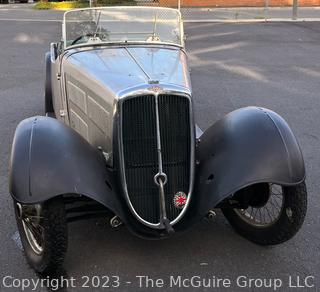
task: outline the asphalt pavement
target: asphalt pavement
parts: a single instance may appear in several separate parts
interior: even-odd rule
[[[159,241],[146,241],[135,237],[124,227],[117,230],[111,229],[104,220],[91,220],[69,224],[69,248],[64,267],[66,276],[77,279],[79,285],[86,280],[85,276],[120,276],[121,288],[71,288],[66,291],[275,291],[270,288],[239,287],[207,289],[165,288],[139,288],[137,276],[146,276],[168,280],[170,276],[190,277],[196,275],[207,278],[229,278],[233,282],[241,275],[252,278],[283,279],[284,285],[276,291],[320,291],[320,236],[319,193],[320,159],[319,151],[320,127],[319,109],[320,105],[320,28],[317,22],[297,23],[241,23],[237,24],[203,23],[188,23],[185,28],[194,95],[194,103],[197,122],[203,130],[232,110],[250,105],[262,106],[275,111],[286,119],[295,133],[303,150],[306,166],[309,197],[308,211],[305,223],[299,233],[289,242],[273,247],[260,247],[236,235],[219,211],[215,222],[201,222],[191,230],[179,236]],[[5,288],[2,281],[6,275],[18,279],[39,279],[26,263],[20,248],[11,200],[8,190],[8,167],[11,144],[15,128],[22,119],[43,113],[44,55],[52,41],[58,41],[60,34],[62,12],[52,11],[34,11],[23,5],[19,8],[0,8],[0,206],[0,291],[22,291],[20,287]],[[314,276],[316,287],[312,288],[288,289],[288,276],[298,277]],[[47,291],[44,287],[34,291]]]

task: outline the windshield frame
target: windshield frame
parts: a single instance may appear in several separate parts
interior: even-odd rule
[[[85,8],[73,9],[68,11],[64,13],[63,17],[62,28],[62,38],[64,50],[68,50],[70,49],[91,46],[98,46],[113,45],[117,44],[122,45],[141,44],[154,45],[166,45],[175,46],[180,48],[184,48],[184,33],[182,17],[180,11],[176,9],[164,7],[137,6],[112,6],[110,7],[99,7]],[[79,11],[96,10],[112,10],[115,9],[128,9],[134,10],[132,9],[159,10],[163,11],[168,10],[173,10],[177,12],[179,25],[180,34],[179,41],[180,44],[171,42],[153,41],[116,41],[118,42],[112,41],[102,41],[98,43],[83,43],[71,45],[67,46],[66,31],[66,17],[70,13]]]

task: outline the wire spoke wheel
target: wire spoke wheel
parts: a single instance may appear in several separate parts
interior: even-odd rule
[[[36,204],[23,204],[14,200],[15,211],[15,215],[23,249],[27,260],[30,266],[38,273],[45,276],[54,274],[61,268],[67,248],[67,222],[66,218],[65,205],[62,197],[58,197],[53,199]]]
[[[290,239],[296,234],[303,224],[307,209],[307,192],[305,183],[303,182],[290,186],[283,186],[271,183],[256,184],[240,190],[232,197],[241,204],[239,208],[222,208],[223,213],[235,231],[239,233],[240,235],[257,244],[264,245],[273,245],[282,243]]]
[[[269,184],[269,198],[265,205],[257,207],[250,206],[246,209],[235,209],[235,211],[238,215],[241,218],[249,224],[253,225],[257,227],[266,227],[271,225],[275,223],[279,218],[282,212],[283,206],[284,201],[283,190],[282,186],[274,184]]]
[[[43,217],[41,217],[42,206],[39,204],[22,206],[21,204],[17,203],[17,207],[19,211],[22,223],[23,228],[27,239],[30,246],[35,253],[39,255],[43,252],[44,246],[44,229],[42,225],[41,225]]]

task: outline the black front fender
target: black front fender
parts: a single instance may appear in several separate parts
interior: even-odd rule
[[[76,132],[67,126],[53,118],[39,116],[23,120],[18,126],[16,130],[13,142],[10,164],[9,187],[11,195],[18,201],[22,203],[35,203],[42,202],[59,195],[68,194],[77,194],[86,196],[95,200],[103,204],[115,213],[121,215],[122,209],[113,188],[114,185],[112,172],[107,169],[103,156],[98,150],[94,148]]]
[[[198,164],[195,191],[201,203],[200,212],[206,212],[209,208],[213,208],[220,202],[237,191],[249,185],[262,182],[269,182],[284,185],[293,185],[302,182],[305,178],[305,171],[302,153],[295,137],[285,120],[275,113],[266,109],[254,107],[247,107],[231,112],[208,129],[200,138],[196,153]]]

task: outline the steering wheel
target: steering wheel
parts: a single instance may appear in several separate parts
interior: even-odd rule
[[[90,33],[88,34],[82,35],[78,37],[74,40],[72,41],[71,45],[74,45],[75,44],[83,38],[86,37],[91,37],[95,35],[96,34]]]

